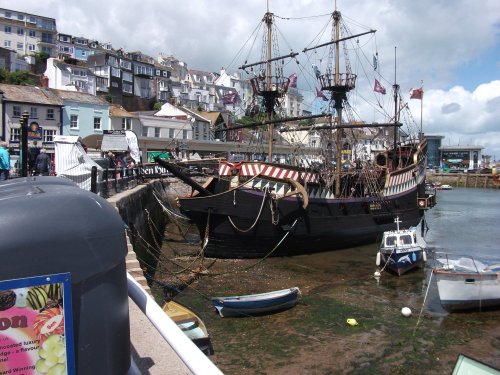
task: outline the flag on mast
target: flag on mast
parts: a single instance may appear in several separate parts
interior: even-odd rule
[[[417,99],[422,100],[423,98],[423,94],[424,92],[422,86],[421,88],[413,89],[413,87],[410,91],[410,99]]]
[[[375,79],[374,90],[374,91],[385,95],[386,94],[386,90],[377,79]]]

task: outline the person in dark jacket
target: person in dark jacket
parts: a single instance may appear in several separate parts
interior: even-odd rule
[[[42,148],[40,151],[40,153],[37,157],[35,162],[36,174],[44,176],[48,176],[50,171],[50,165],[51,161],[50,157],[46,154],[46,149]]]

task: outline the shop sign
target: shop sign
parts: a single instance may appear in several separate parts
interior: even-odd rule
[[[28,139],[31,140],[40,140],[42,139],[43,129],[41,128],[37,122],[31,122],[28,128]]]
[[[74,351],[70,273],[59,274],[11,280],[0,281],[0,374],[24,374],[28,375],[53,373],[62,374],[75,374],[75,360]]]

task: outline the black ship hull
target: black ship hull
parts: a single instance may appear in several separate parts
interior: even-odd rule
[[[378,241],[384,231],[392,229],[395,217],[399,217],[403,227],[417,226],[424,212],[419,207],[417,201],[424,194],[424,184],[422,183],[409,190],[384,199],[369,197],[330,199],[309,198],[308,205],[304,209],[302,199],[297,196],[285,197],[278,200],[273,199],[272,194],[247,188],[230,189],[220,193],[204,197],[178,198],[181,211],[195,223],[199,231],[203,246],[205,256],[220,258],[259,258],[267,256],[290,256],[353,247]],[[220,179],[221,185],[226,182]]]

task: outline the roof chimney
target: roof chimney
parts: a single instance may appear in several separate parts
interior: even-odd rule
[[[44,88],[48,88],[49,86],[49,78],[47,76],[43,75],[41,79],[41,87]]]

